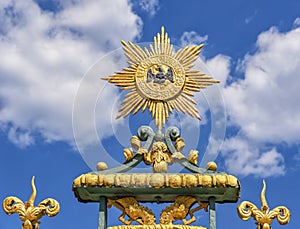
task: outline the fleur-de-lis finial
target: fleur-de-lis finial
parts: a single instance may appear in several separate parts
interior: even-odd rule
[[[238,213],[239,217],[243,220],[247,220],[252,217],[253,217],[256,222],[257,226],[257,229],[269,229],[273,228],[270,225],[276,217],[281,226],[282,225],[286,224],[289,222],[290,218],[290,212],[286,207],[282,206],[277,207],[270,211],[269,207],[267,203],[265,195],[266,189],[266,184],[264,180],[263,181],[263,188],[261,194],[261,199],[262,205],[261,209],[258,209],[253,203],[246,201],[244,201],[238,205]]]
[[[3,210],[9,215],[15,213],[19,214],[20,219],[23,220],[22,229],[39,229],[39,223],[40,225],[39,219],[46,214],[46,215],[51,217],[57,215],[60,209],[60,206],[58,202],[52,198],[48,198],[39,203],[38,206],[34,206],[34,202],[36,197],[36,188],[34,182],[34,177],[33,175],[31,182],[32,189],[32,193],[28,201],[24,203],[18,198],[13,196],[10,196],[5,199],[2,204]]]

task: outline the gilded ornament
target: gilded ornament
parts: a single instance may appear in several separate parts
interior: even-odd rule
[[[184,139],[179,137],[179,139],[178,137],[175,141],[175,147],[177,151],[178,152],[182,152],[183,149],[185,145],[184,140]]]
[[[73,183],[73,187],[79,187],[83,185],[82,180],[82,178],[86,175],[84,174],[81,175],[75,179],[74,179]]]
[[[202,186],[208,188],[206,187],[211,187],[213,186],[212,177],[209,175],[203,175],[202,177],[201,175],[202,181]]]
[[[227,179],[227,184],[230,186],[234,187],[240,184],[239,183],[239,182],[237,178],[231,175],[226,175]]]
[[[216,182],[216,186],[219,187],[226,187],[227,181],[227,177],[223,175],[216,175],[215,178]]]
[[[115,178],[115,185],[121,187],[130,187],[131,183],[131,175],[129,174],[117,174]]]
[[[100,184],[99,177],[97,174],[86,174],[85,179],[85,181],[84,182],[87,187],[94,187]]]
[[[154,37],[154,45],[150,45],[150,49],[144,48],[144,50],[139,46],[129,42],[122,41],[123,48],[128,61],[129,67],[123,68],[123,71],[117,72],[113,75],[102,79],[114,84],[124,90],[130,90],[123,101],[123,105],[117,117],[127,117],[131,112],[134,116],[141,109],[143,113],[148,108],[159,130],[164,126],[170,115],[174,110],[180,111],[198,119],[201,119],[195,106],[196,102],[191,98],[194,92],[199,92],[201,88],[220,82],[192,68],[198,56],[203,45],[187,47],[181,49],[174,53],[168,34],[164,32],[164,27],[161,28],[161,33]]]
[[[178,188],[182,186],[182,179],[180,175],[179,174],[176,174],[169,176],[168,182],[169,180],[169,186],[172,188]]]
[[[231,175],[225,174],[208,175],[202,174],[178,174],[158,173],[146,174],[148,173],[137,174],[133,173],[133,174],[120,173],[114,174],[89,174],[84,174],[75,179],[73,183],[73,187],[96,187],[94,186],[109,188],[114,187],[144,187],[159,188],[164,186],[173,188],[186,187],[199,187],[201,186],[206,188],[215,187],[236,187],[240,185],[238,179]]]
[[[130,161],[134,156],[134,154],[132,148],[124,148],[124,150],[123,150],[126,161]]]
[[[198,151],[196,150],[190,150],[188,157],[189,162],[193,163],[193,164],[197,165],[198,159]]]
[[[107,229],[207,229],[206,227],[198,226],[183,225],[173,224],[156,224],[154,225],[122,225],[107,227]]]
[[[171,153],[167,151],[169,150],[164,142],[154,142],[152,146],[152,150],[148,153],[144,154],[144,162],[147,164],[152,164],[152,168],[153,172],[158,173],[166,173],[168,170],[168,164],[172,163],[171,162]]]
[[[122,211],[122,213],[119,217],[119,220],[124,223],[124,224],[129,225],[134,221],[135,221],[142,225],[154,225],[155,223],[155,217],[152,211],[148,208],[144,206],[141,206],[134,197],[124,197],[126,198],[115,199],[117,200],[108,199],[108,206],[109,208],[113,206],[117,207],[118,209]],[[127,221],[124,217],[127,215],[129,218]]]
[[[132,174],[131,178],[132,182],[133,183],[131,183],[133,187],[144,187],[149,186],[148,179],[150,176],[150,174]]]
[[[151,175],[149,185],[150,183],[151,187],[158,188],[160,188],[164,186],[165,182],[165,176],[163,174],[155,173]]]
[[[103,185],[107,188],[111,188],[109,187],[115,186],[115,174],[108,174],[106,176],[105,174],[103,181]]]
[[[215,171],[217,170],[217,164],[214,162],[208,162],[206,166],[207,171],[208,170]]]
[[[104,162],[101,162],[97,163],[97,171],[101,171],[109,169],[108,168],[107,164]]]
[[[193,213],[199,210],[203,209],[207,212],[208,204],[209,203],[203,203],[195,198],[191,196],[178,196],[172,205],[166,207],[162,212],[160,216],[160,223],[164,225],[167,224],[171,224],[181,219],[185,226],[186,225],[190,224],[196,221],[196,219]],[[192,207],[195,203],[198,203],[198,207],[191,209]],[[189,220],[186,219],[187,215],[191,215]]]
[[[138,150],[140,147],[141,149],[141,143],[140,139],[136,136],[132,136],[130,140],[131,145],[133,149]]]
[[[16,197],[10,196],[3,200],[2,206],[4,211],[9,215],[15,213],[19,214],[20,219],[23,220],[22,229],[39,229],[39,224],[40,224],[39,220],[45,215],[52,217],[58,214],[60,210],[60,206],[58,202],[54,199],[48,198],[39,203],[38,206],[34,206],[34,202],[36,197],[36,188],[34,182],[34,175],[31,181],[32,193],[28,201],[24,203]]]
[[[191,174],[186,174],[185,177],[185,186],[189,188],[192,187],[197,187],[198,185],[198,180],[196,176],[197,175]]]
[[[273,228],[270,225],[276,217],[280,225],[284,225],[288,223],[290,219],[290,212],[286,207],[282,206],[277,207],[270,211],[270,210],[265,197],[266,185],[265,181],[263,179],[263,188],[261,194],[261,199],[262,205],[261,209],[258,209],[253,203],[246,201],[244,201],[238,205],[238,213],[239,217],[243,220],[247,220],[252,217],[256,221],[257,227],[257,229],[269,229]]]

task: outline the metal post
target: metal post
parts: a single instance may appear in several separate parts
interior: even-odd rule
[[[107,201],[105,197],[100,197],[100,202],[99,200],[100,205],[99,208],[98,229],[106,229],[107,225]]]
[[[209,199],[209,211],[210,229],[216,229],[216,218],[215,203],[215,199],[216,198],[212,197],[210,198]]]

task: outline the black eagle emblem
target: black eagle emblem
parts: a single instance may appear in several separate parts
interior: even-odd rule
[[[168,79],[170,82],[174,83],[174,78],[172,69],[169,67],[166,73],[164,73],[161,67],[158,67],[158,72],[157,74],[153,74],[152,69],[149,69],[147,73],[147,82],[151,82],[154,78],[154,83],[162,84],[163,83]]]

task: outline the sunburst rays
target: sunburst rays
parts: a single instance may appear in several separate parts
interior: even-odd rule
[[[123,68],[123,71],[117,72],[111,76],[102,79],[114,84],[124,90],[130,90],[122,102],[122,106],[117,117],[118,118],[128,116],[131,112],[134,116],[140,110],[143,112],[148,108],[159,130],[163,128],[170,115],[174,110],[182,112],[200,120],[201,118],[196,107],[196,103],[193,98],[193,92],[197,92],[206,87],[219,82],[211,77],[204,74],[195,69],[192,69],[203,45],[187,47],[181,49],[174,53],[168,34],[164,32],[164,27],[161,27],[161,33],[154,37],[154,43],[149,45],[149,49],[145,48],[143,49],[139,46],[129,42],[122,41],[123,49],[128,60],[129,67]]]

